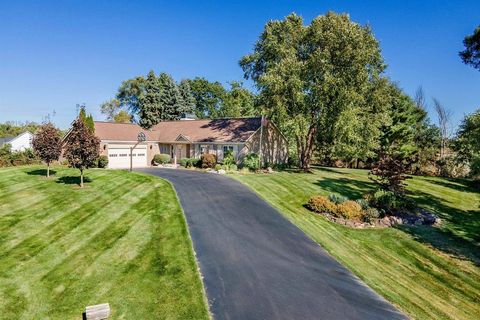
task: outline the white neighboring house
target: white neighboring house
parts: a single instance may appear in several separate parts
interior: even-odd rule
[[[15,137],[0,138],[0,147],[2,147],[7,144],[11,144],[11,150],[15,152],[22,151],[26,149],[30,149],[32,148],[32,144],[33,134],[28,131],[26,131]]]

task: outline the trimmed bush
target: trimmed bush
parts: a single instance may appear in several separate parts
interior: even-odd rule
[[[191,159],[187,158],[181,158],[180,161],[180,165],[186,168],[190,166],[190,162],[189,160]]]
[[[213,154],[203,154],[201,158],[201,167],[204,168],[214,168],[214,167],[216,164],[216,156]]]
[[[156,154],[153,159],[153,162],[160,164],[165,164],[170,162],[171,160],[171,156],[168,154]]]
[[[309,201],[307,205],[308,208],[313,211],[317,213],[327,213],[334,214],[336,211],[336,205],[326,197],[322,196],[313,196]]]
[[[337,205],[336,204],[335,216],[340,217],[351,220],[363,220],[364,214],[364,213],[361,206],[356,202],[351,200],[349,200]]]
[[[255,171],[259,169],[260,167],[260,162],[259,157],[258,155],[254,153],[249,153],[251,154],[246,155],[243,160],[242,165],[247,168],[253,171]]]
[[[97,167],[100,168],[106,168],[108,165],[108,157],[104,155],[103,155],[99,157],[97,161]]]
[[[328,197],[328,199],[332,202],[336,204],[340,204],[345,202],[349,200],[347,197],[341,195],[335,194],[330,194]]]
[[[238,169],[237,165],[235,164],[231,164],[229,167],[230,171],[237,171]]]
[[[190,161],[191,165],[194,167],[200,168],[202,166],[202,162],[201,159],[191,158]]]
[[[224,168],[223,167],[221,164],[216,164],[214,168],[217,172],[218,171]]]

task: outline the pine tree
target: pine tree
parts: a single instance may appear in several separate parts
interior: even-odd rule
[[[140,120],[139,123],[142,128],[148,129],[163,120],[163,115],[165,111],[164,106],[161,102],[161,87],[158,79],[155,75],[153,71],[150,71],[147,77],[144,91],[138,98],[138,115]]]
[[[179,85],[178,88],[181,98],[181,104],[179,110],[180,114],[185,113],[193,113],[195,108],[195,99],[193,95],[189,84],[187,80],[182,80]]]
[[[177,86],[175,82],[171,76],[165,73],[161,73],[158,79],[160,90],[159,101],[162,111],[163,111],[160,120],[176,120],[180,119],[182,106],[181,108],[182,99],[179,91]]]

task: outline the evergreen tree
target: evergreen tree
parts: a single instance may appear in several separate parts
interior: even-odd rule
[[[175,120],[180,119],[180,113],[182,101],[181,95],[175,82],[171,76],[165,73],[161,73],[158,79],[160,88],[159,102],[162,110],[160,120]]]
[[[193,113],[195,108],[195,99],[193,95],[188,81],[186,80],[182,80],[179,85],[178,88],[181,98],[180,108],[179,110],[180,114],[185,113]]]
[[[139,119],[139,123],[142,128],[148,129],[163,120],[163,115],[165,112],[164,106],[161,99],[161,87],[158,79],[155,75],[153,71],[150,71],[148,75],[144,85],[144,89],[136,100],[137,110]]]

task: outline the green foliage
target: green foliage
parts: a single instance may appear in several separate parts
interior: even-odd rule
[[[150,71],[144,83],[144,89],[136,99],[135,97],[136,105],[136,109],[139,119],[139,123],[142,128],[148,129],[150,128],[162,120],[164,116],[164,110],[161,105],[161,101],[160,86],[159,82],[153,71]]]
[[[214,168],[215,164],[216,166],[217,160],[215,154],[203,154],[201,157],[201,167],[204,168]]]
[[[232,171],[238,171],[238,168],[236,164],[230,164],[229,166],[229,170]]]
[[[6,144],[0,148],[0,167],[5,167],[25,165],[37,164],[41,163],[41,161],[30,148],[23,151],[16,152],[12,152],[10,144]]]
[[[102,155],[98,158],[97,163],[97,167],[100,168],[107,168],[108,164],[108,157],[104,155]]]
[[[170,163],[171,159],[171,156],[168,154],[156,154],[153,159],[153,162],[159,164],[165,164]]]
[[[368,107],[366,96],[385,68],[378,43],[369,27],[352,22],[348,15],[329,12],[325,15],[316,17],[309,25],[305,26],[302,18],[294,14],[289,15],[282,21],[269,21],[255,46],[254,52],[242,58],[240,62],[246,77],[254,80],[260,92],[259,99],[267,114],[287,136],[291,145],[296,145],[300,168],[309,170],[315,141],[318,132],[333,132],[333,128],[338,121],[339,116],[345,109]],[[356,137],[352,133],[348,137]],[[341,152],[353,153],[345,150]]]
[[[192,160],[189,158],[181,158],[180,161],[180,165],[186,168],[191,167],[192,167]]]
[[[233,151],[229,150],[228,150],[224,152],[222,163],[223,164],[228,166],[232,165],[236,163],[234,158]]]
[[[255,98],[254,94],[247,89],[243,87],[243,83],[234,81],[229,83],[231,88],[227,91],[226,91],[224,96],[222,105],[218,111],[216,116],[221,118],[236,117],[246,117],[257,116],[261,113],[255,109]]]
[[[225,168],[220,164],[216,164],[214,168],[216,171],[223,169]]]
[[[366,210],[370,207],[368,201],[367,201],[364,199],[356,199],[358,200],[354,200],[362,207],[363,210]]]
[[[28,131],[34,134],[40,125],[34,122],[23,122],[25,123],[19,122],[8,121],[4,123],[0,123],[0,138],[7,137],[14,137],[26,131]]]
[[[480,157],[480,108],[471,114],[465,116],[461,123],[455,140],[452,145],[452,149],[456,151],[456,161],[460,164],[469,164],[473,174],[476,175],[477,173],[475,165]]]
[[[175,82],[171,76],[166,73],[161,73],[158,78],[159,90],[160,88],[159,97],[159,107],[161,111],[160,117],[157,122],[165,120],[176,120],[180,119],[182,113],[189,112],[191,111],[185,105],[179,90]]]
[[[121,103],[119,99],[114,98],[101,104],[100,109],[101,113],[105,115],[107,120],[109,121],[113,121],[115,117],[119,112],[121,109]]]
[[[86,109],[85,105],[80,105],[80,109],[78,117],[79,118],[83,121],[86,126],[91,133],[94,133],[95,129],[94,126],[94,122],[93,117],[91,114],[87,115],[86,113]]]
[[[119,123],[132,123],[132,117],[128,112],[124,110],[120,110],[113,118],[114,122]]]
[[[341,195],[335,194],[330,194],[328,197],[328,199],[332,202],[336,204],[340,204],[349,200],[347,197]]]
[[[469,35],[464,38],[463,43],[465,47],[465,50],[461,51],[459,54],[462,60],[465,64],[470,65],[476,69],[480,70],[480,25],[474,31],[472,35]]]
[[[372,222],[375,218],[376,219],[380,218],[381,214],[381,213],[377,208],[371,207],[369,207],[364,209],[363,217],[364,221],[368,222]]]
[[[249,153],[243,158],[242,162],[242,166],[247,168],[250,170],[255,171],[259,169],[260,169],[260,160],[258,155],[254,153]]]
[[[181,106],[179,110],[180,113],[193,113],[195,109],[195,98],[192,93],[188,80],[182,80],[178,86],[179,93],[181,98]]]
[[[196,78],[188,80],[187,81],[190,86],[192,94],[195,100],[195,113],[198,118],[216,118],[221,107],[226,93],[225,89],[220,82],[210,82],[204,78],[200,77],[196,77]]]

